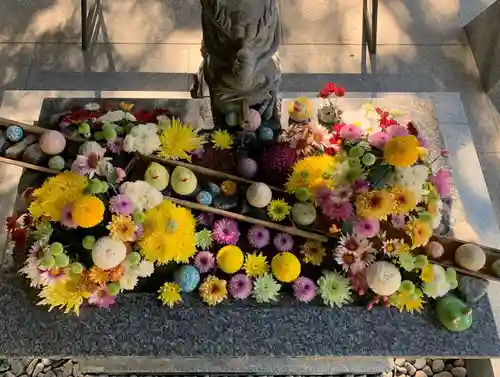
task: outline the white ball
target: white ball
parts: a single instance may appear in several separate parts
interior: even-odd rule
[[[366,269],[365,275],[369,288],[378,295],[385,296],[389,296],[397,291],[401,284],[402,278],[399,269],[391,263],[386,261],[379,261],[374,263]]]
[[[125,260],[127,254],[125,245],[122,241],[113,239],[113,238],[106,236],[97,240],[94,245],[92,249],[92,259],[95,265],[101,269],[106,270],[111,269],[116,267]]]
[[[254,207],[259,208],[264,208],[269,204],[272,199],[272,192],[268,185],[261,183],[253,183],[248,189],[246,195],[248,203]]]
[[[457,248],[455,255],[455,260],[458,265],[462,267],[471,271],[478,271],[483,268],[486,262],[486,257],[485,253],[482,248],[477,245],[473,244],[464,244]]]

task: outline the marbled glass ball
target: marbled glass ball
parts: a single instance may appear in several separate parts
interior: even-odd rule
[[[240,175],[245,178],[250,179],[254,177],[257,173],[258,168],[257,163],[256,161],[250,158],[243,158],[238,161],[237,166],[237,170]]]
[[[200,274],[198,270],[194,266],[188,265],[184,265],[177,270],[174,275],[175,284],[176,282],[180,287],[182,292],[190,293],[194,291],[197,287],[200,281]]]
[[[48,164],[49,168],[55,170],[59,170],[59,171],[63,170],[63,169],[65,165],[65,161],[61,156],[57,155],[58,156],[54,156],[49,159]]]
[[[9,126],[7,129],[6,134],[7,138],[11,141],[13,142],[17,142],[21,140],[23,138],[24,132],[22,128],[18,126]]]
[[[260,140],[265,141],[272,141],[274,138],[274,133],[272,129],[268,127],[260,127],[258,131],[259,137]]]
[[[212,202],[212,196],[209,192],[205,191],[200,191],[196,196],[196,201],[201,204],[208,206],[210,206]]]

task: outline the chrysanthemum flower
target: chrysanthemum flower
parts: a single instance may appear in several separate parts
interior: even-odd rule
[[[77,226],[73,220],[71,212],[71,209],[72,205],[70,204],[64,207],[62,212],[61,219],[61,224],[65,227],[71,229],[73,229],[77,227]]]
[[[223,218],[215,221],[212,231],[212,235],[215,241],[221,244],[230,245],[234,245],[238,242],[240,235],[237,222],[231,219]]]
[[[179,120],[173,119],[170,124],[163,128],[163,130],[159,137],[161,143],[158,155],[166,159],[175,160],[184,159],[189,161],[190,157],[189,153],[193,152],[199,148],[203,140],[191,126],[182,124]]]
[[[221,187],[221,191],[226,195],[231,196],[236,194],[237,190],[237,186],[235,182],[230,180],[226,180],[222,182]]]
[[[41,274],[41,278],[43,286],[44,285],[49,285],[54,283],[65,279],[68,277],[66,268],[64,269],[57,267],[53,267],[53,268],[46,270],[44,270]]]
[[[334,169],[336,164],[336,161],[334,157],[326,155],[322,155],[320,156],[311,156],[300,160],[294,165],[292,174],[289,178],[285,185],[286,191],[289,193],[294,193],[299,188],[304,187],[314,194],[317,188],[322,187],[326,187],[328,188],[332,186],[332,180],[330,174]]]
[[[257,277],[262,275],[269,270],[269,266],[265,256],[260,253],[254,253],[246,255],[245,262],[243,267],[247,275],[251,277]]]
[[[273,242],[278,251],[282,252],[285,251],[290,251],[293,247],[294,243],[293,238],[290,234],[286,233],[278,233],[274,238]]]
[[[410,281],[403,281],[398,291],[389,297],[389,303],[397,308],[401,312],[405,310],[411,313],[415,312],[420,312],[423,307],[423,292],[418,288]]]
[[[201,212],[196,218],[197,223],[203,226],[210,227],[213,225],[215,219],[215,215],[213,213],[205,212]]]
[[[376,219],[361,219],[355,224],[354,229],[354,233],[358,236],[362,238],[371,238],[376,236],[380,229],[380,224],[378,220]]]
[[[107,165],[109,165],[110,157],[104,157],[107,149],[102,147],[96,141],[86,141],[80,148],[79,154],[76,158],[71,167],[72,170],[81,175],[89,176],[91,179],[96,174],[103,175]]]
[[[338,185],[331,193],[331,195],[334,200],[343,202],[348,201],[349,201],[352,195],[353,191],[351,186],[349,185]]]
[[[368,138],[368,142],[373,146],[379,149],[383,150],[385,146],[390,139],[389,135],[385,132],[381,131],[371,134]]]
[[[353,217],[354,213],[352,204],[348,201],[344,201],[328,200],[330,201],[325,201],[321,207],[322,213],[326,216],[332,220],[339,220],[344,221],[349,219]]]
[[[105,208],[103,202],[98,198],[94,196],[83,196],[74,203],[71,208],[72,218],[75,224],[80,227],[85,228],[90,228],[95,226],[100,223],[103,219]]]
[[[351,300],[351,289],[348,279],[335,272],[331,272],[327,271],[323,276],[318,279],[318,287],[320,295],[326,305],[333,307],[335,306],[340,307],[347,303]]]
[[[371,243],[367,239],[363,239],[355,235],[348,234],[346,235],[342,235],[339,241],[339,245],[338,245],[337,249],[345,249],[359,255],[363,252],[371,247]]]
[[[112,220],[108,223],[107,228],[110,232],[111,237],[118,239],[124,242],[131,242],[135,240],[135,233],[137,230],[137,226],[132,220],[130,216],[116,215],[112,215]]]
[[[415,136],[410,135],[408,136],[398,136],[394,137],[385,144],[384,151],[384,157],[387,162],[392,165],[398,167],[408,167],[412,165],[417,162],[419,155],[418,146],[419,148],[419,143]]]
[[[79,315],[79,310],[84,300],[90,297],[91,293],[84,290],[82,285],[79,282],[72,279],[65,279],[47,286],[43,288],[39,295],[42,300],[36,304],[39,305],[50,305],[49,311],[57,307],[63,309],[65,313],[72,311],[77,315]]]
[[[429,283],[433,281],[434,279],[434,271],[432,267],[433,266],[429,264],[423,267],[421,272],[420,277],[424,283]]]
[[[405,215],[414,209],[417,205],[416,198],[412,191],[407,188],[403,186],[396,186],[392,187],[390,191],[394,201],[394,206],[393,213],[397,215]]]
[[[116,154],[120,154],[123,149],[124,138],[118,137],[116,139],[107,143],[107,149],[112,153]]]
[[[270,240],[270,235],[269,230],[261,226],[255,225],[250,228],[247,236],[248,240],[252,246],[258,249],[260,249],[268,245]]]
[[[315,283],[312,279],[302,276],[293,282],[293,291],[295,298],[301,302],[309,302],[313,300],[316,295],[317,288]]]
[[[243,274],[236,274],[230,279],[229,284],[229,292],[231,296],[237,299],[246,299],[251,294],[252,290],[252,281],[247,275]]]
[[[269,204],[267,208],[267,212],[272,221],[281,221],[285,220],[287,216],[290,212],[290,206],[286,203],[284,199],[281,199],[277,200],[272,200]]]
[[[126,216],[133,214],[134,206],[131,200],[127,196],[123,194],[118,195],[114,196],[110,199],[109,204],[109,208],[112,213],[120,214]]]
[[[195,228],[196,222],[190,211],[185,208],[176,205],[170,201],[164,200],[160,205],[147,211],[145,220],[143,224],[144,232],[141,238],[138,242],[142,249],[142,253],[147,260],[163,264],[173,261],[187,263],[189,258],[193,256],[196,252],[195,239]]]
[[[320,266],[323,260],[323,258],[326,254],[326,250],[320,242],[308,240],[300,247],[300,252],[303,256],[302,260],[306,263],[309,263],[316,266]]]
[[[258,303],[267,303],[273,301],[277,301],[279,296],[279,291],[282,285],[276,282],[271,274],[266,273],[258,278],[254,281],[254,286],[252,295]]]
[[[382,220],[386,218],[392,211],[394,207],[394,203],[390,193],[385,190],[375,190],[361,193],[357,196],[355,204],[357,213],[360,217],[365,218],[372,218]]]
[[[401,267],[405,270],[409,272],[413,271],[415,268],[415,264],[416,260],[414,256],[409,252],[398,253],[398,261]]]
[[[450,196],[452,191],[453,186],[453,182],[450,170],[439,169],[434,175],[430,177],[430,180],[433,184],[441,197],[446,198]]]
[[[98,289],[89,297],[88,301],[90,305],[92,305],[96,306],[100,308],[109,308],[113,305],[115,304],[116,300],[115,301],[115,296],[110,295],[106,286],[103,286]]]
[[[204,302],[211,306],[215,306],[227,298],[227,284],[226,280],[219,279],[213,275],[209,275],[205,280],[199,287],[200,296]]]
[[[94,283],[100,285],[107,283],[109,280],[109,275],[107,270],[103,270],[99,268],[96,266],[92,266],[89,271],[88,276],[89,280]]]
[[[335,261],[341,266],[344,271],[348,271],[354,265],[358,262],[360,261],[360,254],[342,247],[338,247],[335,252]]]
[[[211,230],[207,229],[203,229],[200,231],[195,233],[195,243],[197,247],[202,249],[205,250],[209,249],[212,245],[213,243],[213,239]]]
[[[225,130],[217,130],[212,133],[212,144],[213,142],[215,148],[222,149],[230,149],[234,143],[234,139],[233,138],[229,132]]]
[[[404,243],[404,240],[400,239],[390,239],[383,241],[382,249],[386,254],[390,256],[394,256],[401,252],[401,245],[405,244]]]
[[[391,215],[391,225],[396,229],[400,229],[404,228],[405,224],[405,216],[401,215]]]
[[[194,259],[194,264],[200,273],[206,273],[215,267],[215,258],[214,256],[211,252],[207,251],[201,251],[196,254],[196,255]]]
[[[178,284],[170,282],[165,282],[162,286],[158,292],[159,296],[158,297],[164,305],[172,308],[179,303],[183,301],[180,294],[181,290],[180,286]]]
[[[432,235],[432,230],[430,225],[428,222],[418,219],[411,219],[405,227],[406,233],[411,237],[412,241],[412,249],[420,246],[424,246],[428,243],[430,238]]]

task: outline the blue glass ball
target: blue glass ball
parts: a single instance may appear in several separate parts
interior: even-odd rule
[[[258,131],[259,136],[260,140],[265,141],[272,141],[274,138],[274,133],[272,129],[268,127],[260,127],[260,129]]]
[[[208,206],[210,206],[212,202],[212,196],[209,192],[205,191],[200,191],[196,196],[196,201],[201,204]]]
[[[18,126],[9,126],[7,129],[6,134],[7,138],[11,141],[13,142],[17,142],[20,141],[23,137],[23,135],[24,133],[22,128]]]
[[[194,266],[188,265],[184,265],[177,270],[174,275],[175,284],[176,282],[180,287],[182,292],[190,293],[194,291],[197,287],[200,281],[200,274],[198,270]]]

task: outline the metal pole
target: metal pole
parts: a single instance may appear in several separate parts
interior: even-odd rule
[[[87,4],[88,6],[87,0],[81,0],[81,34],[82,46],[82,50],[86,50],[87,49],[88,39],[88,32],[87,27],[88,29],[87,20]]]

